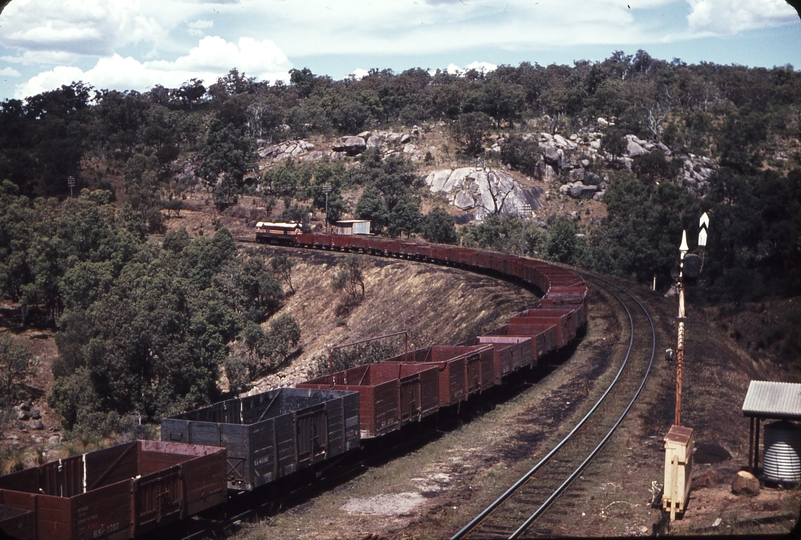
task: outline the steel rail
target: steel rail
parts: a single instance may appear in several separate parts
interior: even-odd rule
[[[568,434],[540,461],[478,515],[453,536],[450,540],[458,540],[464,538],[476,529],[492,513],[525,485],[532,476],[551,460],[556,453],[571,440],[575,434],[592,416],[618,382],[631,357],[634,341],[634,319],[629,309],[617,294],[605,288],[618,301],[625,311],[629,321],[630,336],[625,358],[613,381],[590,410]],[[634,300],[646,316],[651,329],[651,354],[647,370],[634,396],[618,419],[602,440],[590,454],[579,466],[509,538],[514,539],[519,537],[537,518],[541,516],[553,502],[581,472],[586,466],[597,454],[609,439],[625,417],[633,405],[649,376],[655,354],[656,342],[655,331],[652,319],[643,305],[629,292],[605,279],[583,272],[576,272],[597,281],[601,281],[620,290]]]

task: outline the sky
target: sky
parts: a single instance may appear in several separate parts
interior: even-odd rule
[[[801,19],[784,0],[205,0],[13,0],[0,12],[0,101],[26,98],[79,80],[98,89],[147,91],[157,84],[174,89],[195,77],[210,85],[234,68],[260,81],[288,80],[288,70],[305,68],[337,80],[365,74],[370,68],[391,69],[397,73],[416,67],[431,70],[463,71],[477,66],[488,71],[501,64],[516,66],[522,62],[571,65],[578,60],[600,61],[618,50],[634,55],[641,48],[657,59],[770,67],[790,64],[801,70]]]

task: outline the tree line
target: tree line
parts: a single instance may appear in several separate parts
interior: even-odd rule
[[[35,308],[43,308],[44,316],[55,328],[59,355],[52,367],[55,382],[48,400],[62,417],[65,428],[91,430],[112,425],[124,415],[135,411],[147,421],[209,403],[220,397],[219,373],[227,375],[229,391],[238,391],[254,378],[279,366],[300,342],[300,326],[290,315],[269,318],[280,306],[285,294],[280,280],[291,282],[291,261],[277,256],[267,264],[261,252],[240,252],[227,228],[218,228],[213,235],[191,238],[183,228],[169,232],[161,242],[152,240],[131,205],[115,206],[108,191],[87,189],[61,203],[53,199],[27,199],[11,181],[0,184],[0,286],[3,296],[19,304],[23,318],[36,315]],[[260,326],[269,319],[267,331]]]
[[[4,297],[19,303],[23,318],[37,305],[58,329],[59,359],[53,399],[68,425],[90,424],[87,414],[138,412],[151,418],[213,398],[215,369],[222,365],[232,391],[289,354],[279,343],[298,343],[299,331],[290,319],[275,320],[266,332],[260,327],[284,295],[281,280],[291,289],[291,264],[237,252],[226,230],[199,239],[174,231],[160,243],[149,240],[148,233],[163,231],[163,212],[180,212],[187,183],[177,169],[188,164],[221,209],[234,204],[243,193],[260,195],[264,206],[284,205],[282,219],[304,222],[308,212],[326,208],[332,220],[347,212],[372,221],[374,232],[519,253],[521,235],[525,253],[648,282],[669,283],[682,228],[694,235],[701,212],[711,212],[712,223],[700,299],[707,302],[739,302],[801,293],[801,157],[794,143],[801,135],[801,75],[791,66],[763,68],[658,60],[641,50],[632,56],[618,51],[603,61],[543,66],[526,62],[485,73],[372,70],[363,78],[336,81],[304,69],[291,70],[289,84],[261,82],[234,69],[216,81],[190,80],[175,90],[158,86],[147,92],[95,89],[79,81],[23,100],[10,99],[0,103],[0,283]],[[682,163],[657,151],[635,159],[630,170],[614,166],[598,173],[611,177],[604,199],[609,214],[600,224],[549,215],[546,230],[513,216],[490,215],[484,222],[456,229],[453,218],[441,207],[422,215],[421,175],[416,163],[371,149],[352,161],[287,162],[262,172],[257,169],[256,141],[275,143],[303,137],[355,134],[362,130],[430,123],[444,124],[461,156],[494,160],[531,175],[541,150],[525,138],[532,124],[551,133],[599,131],[600,116],[615,124],[604,131],[603,148],[614,156],[622,156],[625,133],[665,144],[677,154],[701,154],[719,164],[705,196],[693,195],[674,182]],[[357,188],[362,194],[353,207],[347,207],[343,193]],[[501,142],[499,153],[486,152],[489,134]],[[123,186],[125,205],[116,201],[115,186]],[[135,378],[140,382],[124,387],[120,383]]]

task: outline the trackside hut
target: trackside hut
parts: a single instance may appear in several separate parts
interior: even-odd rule
[[[335,233],[343,235],[370,235],[370,220],[340,220],[335,223]]]
[[[760,423],[765,420],[781,420],[790,422],[795,431],[799,430],[798,423],[801,419],[801,384],[769,381],[751,381],[742,406],[743,416],[750,418],[749,463],[749,467],[755,474],[759,468]]]

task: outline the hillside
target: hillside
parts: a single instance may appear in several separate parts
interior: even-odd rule
[[[0,278],[4,324],[14,339],[1,342],[21,363],[0,396],[10,422],[17,413],[10,408],[32,398],[44,419],[32,442],[45,446],[60,421],[76,452],[109,436],[131,436],[159,417],[221,398],[230,389],[254,391],[303,378],[311,359],[333,344],[408,328],[415,344],[427,344],[436,336],[451,342],[472,329],[493,324],[521,304],[511,290],[439,269],[434,273],[395,261],[372,262],[365,270],[366,299],[346,315],[330,297],[335,258],[319,254],[296,256],[296,294],[277,278],[281,252],[238,248],[236,239],[253,237],[255,223],[263,220],[300,221],[308,230],[323,230],[343,216],[370,219],[375,233],[517,253],[575,265],[669,291],[683,229],[695,250],[699,215],[712,216],[703,274],[690,298],[749,358],[798,370],[801,360],[800,305],[801,176],[799,73],[789,67],[766,69],[662,61],[641,51],[631,57],[618,52],[602,62],[577,62],[572,66],[506,65],[490,73],[372,72],[362,79],[337,81],[295,69],[289,85],[265,85],[235,70],[216,81],[191,81],[177,89],[159,87],[148,93],[99,91],[79,82],[23,100],[0,103]],[[5,426],[27,443],[31,435],[8,421]],[[33,384],[26,385],[28,365],[41,364]],[[483,293],[484,312],[467,295]],[[42,403],[47,394],[58,415]],[[431,306],[450,312],[444,320]]]

